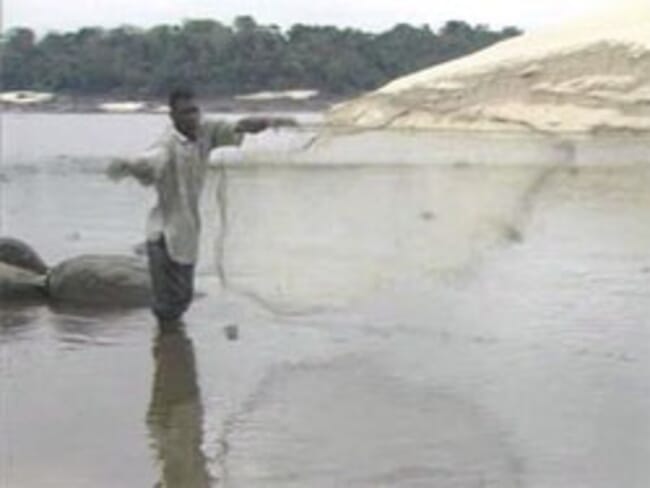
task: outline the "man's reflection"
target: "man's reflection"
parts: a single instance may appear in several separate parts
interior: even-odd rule
[[[191,340],[187,337],[182,325],[160,327],[154,342],[153,351],[155,369],[151,400],[147,418],[147,422],[161,468],[161,481],[155,486],[173,488],[201,488],[211,486],[210,477],[207,471],[205,457],[201,449],[203,412],[197,379],[194,352]]]

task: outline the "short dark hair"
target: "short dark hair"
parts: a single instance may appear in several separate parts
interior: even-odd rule
[[[195,97],[193,90],[186,88],[178,88],[170,91],[168,102],[170,109],[173,109],[176,103],[180,100],[193,100]]]

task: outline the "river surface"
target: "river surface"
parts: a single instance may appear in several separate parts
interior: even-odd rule
[[[212,171],[205,192],[203,249],[197,286],[202,295],[190,309],[184,330],[159,331],[147,310],[90,312],[41,305],[0,307],[0,486],[14,488],[209,487],[415,487],[646,488],[650,481],[650,165],[633,158],[575,165],[560,160],[536,165],[500,164],[497,150],[482,164],[389,161],[379,165],[232,164]],[[112,183],[101,173],[109,157],[143,150],[167,123],[163,115],[3,114],[0,195],[0,234],[26,239],[50,264],[83,253],[131,253],[141,239],[152,194],[132,182]],[[361,143],[346,148],[346,161],[367,160],[379,146]],[[239,340],[227,340],[223,327],[237,324]],[[312,124],[319,116],[305,113],[301,119]]]

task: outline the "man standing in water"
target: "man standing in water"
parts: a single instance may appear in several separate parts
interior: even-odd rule
[[[157,203],[151,211],[147,223],[147,252],[153,292],[152,310],[160,322],[173,322],[179,320],[191,303],[193,296],[194,269],[198,256],[200,225],[199,199],[203,186],[210,150],[218,146],[240,144],[245,133],[257,133],[271,126],[295,124],[291,119],[252,117],[240,119],[235,125],[220,121],[203,120],[193,93],[188,90],[175,90],[170,94],[169,101],[171,124],[159,141],[139,157],[114,159],[107,170],[109,177],[116,181],[126,176],[133,177],[145,186],[154,186],[157,194]]]

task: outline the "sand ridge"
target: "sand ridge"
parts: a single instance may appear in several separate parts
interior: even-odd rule
[[[359,98],[336,106],[327,115],[327,123],[333,126],[409,128],[426,129],[514,130],[548,132],[565,132],[650,131],[650,3],[645,0],[624,0],[615,7],[557,27],[523,35],[497,44],[474,54],[420,71],[395,80],[377,90]]]

